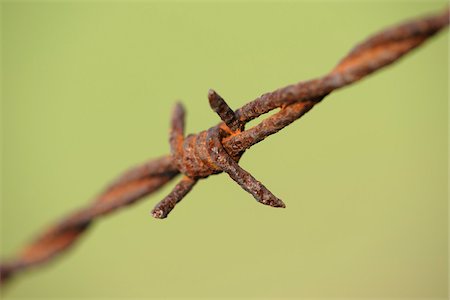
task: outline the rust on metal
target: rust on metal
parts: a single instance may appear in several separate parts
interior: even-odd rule
[[[411,21],[385,30],[371,37],[357,46],[329,73],[319,78],[290,85],[262,95],[233,112],[222,97],[211,89],[208,94],[210,106],[220,117],[221,123],[197,134],[184,135],[185,112],[180,102],[176,105],[172,115],[170,138],[171,155],[150,161],[127,172],[109,186],[88,206],[75,212],[53,226],[33,241],[16,257],[0,265],[0,278],[2,284],[14,274],[47,261],[71,247],[92,223],[100,217],[135,202],[156,191],[169,182],[180,173],[184,174],[182,179],[166,197],[153,208],[152,215],[156,218],[165,218],[175,206],[193,188],[197,181],[214,174],[225,172],[237,183],[260,203],[275,207],[285,207],[285,204],[249,173],[239,166],[239,160],[247,149],[297,120],[333,91],[353,83],[378,70],[396,61],[431,37],[449,24],[449,9],[442,13]],[[274,109],[280,109],[277,113],[265,119],[255,126],[245,130],[245,124]]]
[[[46,262],[67,249],[81,237],[85,230],[98,218],[130,204],[156,191],[167,183],[180,172],[173,166],[172,156],[164,156],[133,168],[126,172],[103,191],[95,200],[92,204],[69,215],[40,235],[26,247],[20,253],[15,259],[4,262],[0,265],[0,278],[2,284],[14,274],[31,267]]]
[[[161,219],[166,217],[179,201],[181,201],[184,197],[193,187],[196,184],[197,180],[186,176],[184,176],[180,182],[176,185],[172,192],[156,205],[152,212],[152,216],[156,218],[160,218]]]
[[[240,121],[235,113],[228,105],[223,98],[214,91],[211,88],[208,92],[208,97],[211,108],[215,111],[232,132],[236,132],[238,130],[242,132],[244,124],[240,122]]]

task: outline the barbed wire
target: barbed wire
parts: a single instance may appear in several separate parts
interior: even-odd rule
[[[55,224],[29,244],[13,259],[3,262],[0,267],[0,278],[2,285],[15,274],[50,260],[70,248],[96,219],[144,198],[162,187],[180,173],[184,176],[170,194],[155,206],[151,214],[157,218],[165,218],[176,205],[193,187],[198,180],[206,178],[211,175],[225,172],[260,203],[275,207],[285,207],[284,202],[271,193],[264,185],[239,166],[238,161],[247,149],[295,121],[311,109],[332,91],[351,84],[376,71],[394,62],[421,44],[449,24],[449,9],[442,13],[411,21],[380,32],[358,45],[328,74],[322,77],[287,86],[263,95],[234,111],[230,108],[222,97],[212,90],[207,93],[211,108],[218,114],[222,122],[200,133],[184,137],[184,109],[180,102],[176,105],[172,115],[170,139],[171,155],[161,157],[130,169],[108,187],[88,206],[72,213]],[[245,130],[245,124],[275,109],[280,110],[250,129]]]

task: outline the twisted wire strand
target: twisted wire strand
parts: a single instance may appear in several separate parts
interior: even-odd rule
[[[2,285],[14,274],[50,260],[70,248],[96,219],[142,199],[161,188],[181,172],[185,175],[172,193],[157,205],[153,211],[154,217],[166,217],[170,211],[189,191],[199,179],[224,171],[256,198],[260,197],[272,206],[284,207],[284,203],[269,192],[262,196],[266,188],[252,177],[249,173],[239,167],[237,163],[246,149],[277,132],[298,119],[334,90],[349,85],[378,70],[396,61],[431,37],[449,24],[449,9],[442,13],[411,21],[385,30],[371,37],[357,46],[328,74],[319,78],[287,86],[261,96],[233,112],[219,95],[211,90],[208,94],[211,106],[224,122],[196,135],[191,135],[184,139],[184,110],[177,105],[172,123],[173,130],[170,139],[172,147],[172,155],[152,160],[125,173],[104,190],[91,204],[69,215],[40,235],[26,247],[14,258],[1,264],[0,269],[0,278]],[[277,113],[265,119],[252,128],[245,130],[244,125],[250,121],[274,109],[280,109]]]
[[[158,159],[153,160],[131,169],[125,173],[109,186],[96,198],[92,204],[69,215],[51,227],[28,245],[21,252],[15,259],[2,263],[0,267],[0,276],[2,284],[14,274],[35,265],[48,261],[72,246],[84,232],[97,218],[112,212],[122,207],[129,205],[142,198],[156,191],[163,186],[178,174],[178,170],[173,167],[172,158],[169,156],[165,156]]]
[[[331,72],[323,77],[287,86],[265,94],[238,109],[236,113],[241,121],[246,123],[276,108],[282,108],[279,112],[264,120],[256,126],[241,133],[229,137],[223,141],[226,150],[232,155],[249,148],[272,134],[277,132],[299,118],[334,90],[347,86],[384,67],[396,61],[431,37],[449,24],[449,11],[447,10],[440,14],[411,21],[378,33],[357,46],[345,57],[339,63]]]

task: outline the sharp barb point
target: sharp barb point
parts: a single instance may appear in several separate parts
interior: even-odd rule
[[[185,196],[193,187],[197,181],[197,180],[189,178],[185,176],[164,199],[157,204],[151,213],[153,217],[161,219],[166,218],[176,205],[176,204],[182,200]]]
[[[242,124],[237,117],[235,113],[228,105],[224,99],[216,92],[212,89],[209,89],[208,93],[208,97],[210,105],[213,111],[217,113],[223,122],[233,131],[243,128]]]

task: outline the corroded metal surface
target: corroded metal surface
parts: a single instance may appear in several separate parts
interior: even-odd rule
[[[2,284],[15,273],[49,260],[69,248],[97,218],[121,208],[141,199],[162,187],[181,172],[183,177],[170,194],[155,206],[152,215],[157,218],[165,218],[175,206],[194,186],[197,181],[214,174],[225,172],[237,183],[260,203],[275,207],[285,207],[284,203],[274,195],[248,172],[242,169],[238,163],[245,150],[298,119],[334,90],[350,84],[396,61],[449,24],[449,10],[441,14],[411,21],[378,33],[357,46],[328,74],[319,78],[287,86],[262,95],[234,112],[215,91],[209,90],[208,97],[211,108],[217,113],[223,122],[207,130],[194,135],[184,136],[184,110],[181,104],[177,104],[173,112],[170,137],[171,155],[153,160],[143,165],[133,168],[120,177],[100,194],[92,204],[68,216],[42,234],[13,259],[3,263],[0,268],[0,277]],[[280,109],[277,113],[265,119],[252,128],[245,130],[245,124],[274,109]]]
[[[92,204],[69,215],[43,233],[22,250],[16,258],[2,263],[0,267],[1,280],[2,284],[13,274],[38,264],[45,262],[69,248],[83,233],[92,223],[95,219],[112,212],[119,208],[129,205],[138,200],[154,192],[163,186],[180,172],[173,166],[172,156],[165,156],[158,159],[153,160],[140,166],[135,167],[121,176],[98,196]]]

